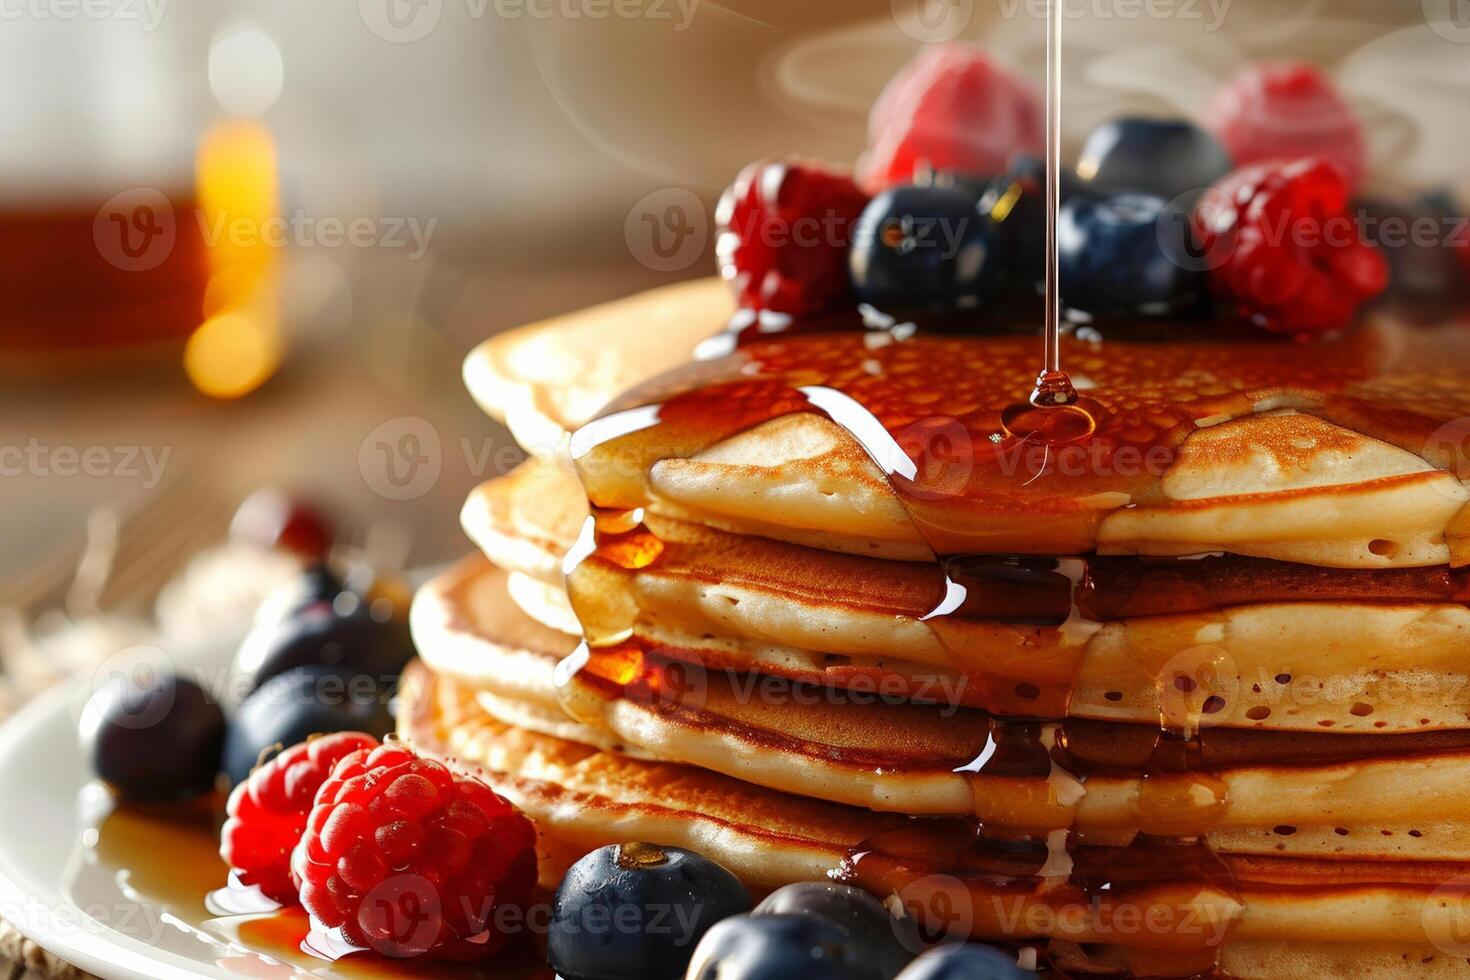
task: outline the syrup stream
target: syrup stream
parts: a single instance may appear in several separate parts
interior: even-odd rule
[[[1002,415],[1003,425],[1011,434],[1046,445],[1073,443],[1091,434],[1097,425],[1090,407],[1080,402],[1073,381],[1062,367],[1060,277],[1057,227],[1061,196],[1061,180],[1062,12],[1059,6],[1062,0],[1050,0],[1047,11],[1045,119],[1046,139],[1045,164],[1045,198],[1043,363],[1027,401],[1010,406]]]
[[[1248,415],[1288,392],[1325,419],[1355,426],[1382,411],[1383,427],[1413,445],[1470,405],[1424,402],[1416,414],[1384,399],[1381,378],[1424,371],[1448,392],[1464,387],[1444,372],[1464,341],[1367,331],[1323,345],[1282,345],[1257,333],[1235,340],[1218,331],[1154,346],[1119,342],[1108,355],[1068,343],[1090,380],[1090,397],[1080,398],[1063,368],[1056,230],[1060,198],[1061,5],[1049,6],[1046,291],[1043,364],[1030,399],[1009,405],[994,394],[1020,391],[1035,360],[1030,338],[991,336],[982,346],[870,310],[855,318],[779,323],[747,310],[711,355],[628,393],[572,437],[570,449],[594,513],[566,565],[568,592],[587,639],[557,670],[564,709],[593,726],[606,721],[596,699],[613,698],[698,718],[703,679],[700,650],[671,649],[650,638],[638,601],[600,601],[636,593],[639,572],[700,564],[671,528],[658,527],[648,473],[660,459],[689,459],[733,436],[791,413],[823,415],[868,451],[944,576],[924,621],[951,668],[971,684],[990,734],[955,775],[970,779],[975,803],[967,819],[916,818],[901,829],[855,846],[835,874],[880,894],[899,894],[919,918],[942,923],[959,902],[975,913],[975,934],[1024,940],[1006,921],[988,919],[997,901],[1017,900],[1011,911],[1068,909],[1081,915],[1081,930],[1038,929],[1035,935],[1169,952],[1180,976],[1211,972],[1241,904],[1234,874],[1205,840],[1231,803],[1204,752],[1215,698],[1191,677],[1158,676],[1135,692],[1159,707],[1126,769],[1142,781],[1129,824],[1104,836],[1075,824],[1090,772],[1118,762],[1089,751],[1084,727],[1070,726],[1082,658],[1098,620],[1122,617],[1091,607],[1095,571],[1117,560],[1094,557],[1102,514],[1149,498],[1181,443],[1204,422]],[[1203,667],[1214,663],[1192,634],[1170,639],[1165,656],[1193,651]],[[1181,562],[1166,573],[1197,593],[1204,565]],[[1161,928],[1131,935],[1112,919],[1138,912]],[[975,631],[976,622],[1015,628],[1010,647]],[[1126,465],[1130,451],[1164,457],[1158,471]],[[1028,622],[1011,595],[1042,595]],[[930,907],[911,886],[946,882]],[[678,676],[658,664],[678,662]]]
[[[1063,18],[1058,7],[1061,0],[1050,0],[1047,17],[1046,64],[1046,137],[1045,166],[1046,198],[1044,311],[1044,361],[1029,401],[1038,407],[1060,406],[1076,401],[1076,393],[1070,378],[1062,369],[1060,347],[1060,274],[1057,235],[1058,216],[1060,208],[1061,110],[1062,81],[1061,68]]]

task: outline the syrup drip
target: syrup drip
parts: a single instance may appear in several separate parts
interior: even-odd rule
[[[1060,202],[1061,118],[1061,48],[1063,18],[1056,7],[1060,0],[1052,0],[1048,6],[1046,56],[1045,255],[1043,364],[1028,400],[1008,407],[1002,414],[1002,425],[1008,434],[1044,445],[1071,443],[1088,437],[1097,426],[1090,406],[1080,400],[1072,379],[1062,367],[1060,277],[1057,231]]]
[[[559,684],[586,677],[603,693],[680,711],[700,669],[671,672],[666,665],[695,658],[641,639],[636,604],[630,600],[610,614],[583,601],[579,580],[602,561],[633,572],[671,561],[671,549],[648,526],[642,509],[656,498],[643,481],[658,459],[687,459],[757,425],[795,413],[823,415],[856,440],[883,473],[943,575],[924,621],[969,687],[968,703],[991,711],[988,738],[958,772],[972,775],[978,821],[923,819],[854,848],[836,874],[881,894],[899,893],[931,925],[962,904],[972,914],[964,933],[1021,940],[1051,936],[1164,954],[1176,974],[1211,973],[1240,901],[1231,868],[1205,842],[1230,803],[1210,761],[1210,745],[1232,745],[1228,731],[1205,732],[1206,699],[1161,695],[1159,723],[1131,746],[1125,770],[1142,778],[1133,825],[1107,839],[1075,830],[1089,775],[1117,762],[1088,751],[1088,723],[1070,721],[1083,646],[1105,619],[1207,608],[1259,593],[1263,573],[1250,559],[1219,557],[1196,561],[1096,558],[1097,526],[1111,510],[1158,497],[1160,476],[1196,428],[1287,404],[1421,453],[1440,426],[1470,413],[1459,365],[1470,362],[1470,332],[1455,324],[1431,332],[1384,320],[1337,340],[1290,344],[1260,333],[1232,334],[1217,325],[1120,327],[1106,354],[1061,330],[1054,233],[1059,155],[1054,142],[1047,159],[1051,230],[1043,367],[1026,402],[1010,403],[1035,364],[1032,341],[1003,319],[968,325],[989,334],[983,346],[953,334],[954,322],[903,321],[871,312],[808,321],[741,317],[705,358],[627,394],[572,438],[572,451],[594,512],[566,567],[572,603],[585,629],[585,643],[558,668]],[[1285,587],[1357,595],[1361,582],[1270,562]],[[965,627],[979,619],[1014,626],[1015,647],[1002,650]],[[988,794],[995,780],[1013,780],[1027,792],[1024,803],[1003,810]],[[1462,589],[1463,584],[1399,576],[1384,586],[1406,592]],[[1052,927],[1026,933],[1006,912],[1045,909]],[[1062,368],[1063,356],[1090,380],[1083,398]],[[1121,923],[1127,914],[1164,925],[1139,932]],[[1059,88],[1049,85],[1049,136],[1059,105]],[[1152,347],[1138,337],[1151,332],[1170,342]],[[580,702],[566,694],[563,704],[576,717]],[[931,892],[913,893],[915,873]]]
[[[1454,366],[1470,358],[1470,336],[1457,324],[1431,331],[1383,321],[1330,344],[1283,344],[1261,337],[1240,343],[1184,339],[1159,349],[1122,342],[1088,363],[1095,428],[1071,445],[1045,444],[1034,461],[1013,451],[1032,442],[1000,427],[1003,406],[985,403],[983,392],[1004,390],[1026,355],[1022,337],[989,337],[980,354],[963,338],[923,334],[874,345],[870,334],[828,331],[768,337],[681,370],[621,399],[572,440],[577,463],[597,507],[567,569],[573,603],[586,629],[586,645],[561,666],[562,682],[584,671],[607,691],[674,710],[684,702],[666,671],[649,669],[654,656],[690,660],[688,653],[645,645],[636,632],[636,608],[605,623],[579,601],[576,581],[591,557],[631,570],[657,567],[671,556],[640,510],[651,498],[640,484],[599,479],[602,473],[644,474],[656,459],[687,458],[766,421],[801,412],[823,415],[851,435],[880,467],[943,572],[925,621],[971,688],[966,702],[995,712],[994,751],[977,745],[975,793],[987,779],[1022,770],[1035,788],[1030,804],[1010,814],[988,811],[988,823],[936,844],[935,821],[922,820],[904,843],[930,849],[925,865],[962,882],[973,905],[996,893],[1044,894],[1049,904],[1114,905],[1127,895],[1181,928],[1111,939],[1168,950],[1186,973],[1208,972],[1237,902],[1228,867],[1205,845],[1206,836],[1229,804],[1208,760],[1212,734],[1198,723],[1205,703],[1168,704],[1149,748],[1135,751],[1130,769],[1144,777],[1133,834],[1103,841],[1079,839],[1072,819],[1096,760],[1085,763],[1068,750],[1076,726],[1069,722],[1081,646],[1102,619],[1213,607],[1261,595],[1263,580],[1300,594],[1356,596],[1367,583],[1406,595],[1461,595],[1465,581],[1439,572],[1355,572],[1351,580],[1330,571],[1226,556],[1183,559],[1098,558],[1091,553],[1100,513],[1154,493],[1158,475],[1116,466],[1120,446],[1171,454],[1202,420],[1243,415],[1286,396],[1322,416],[1421,451],[1436,428],[1470,411]],[[887,837],[855,848],[842,873],[869,888],[901,887],[902,862]],[[1011,651],[974,641],[964,624],[977,618],[1012,623],[1018,640]],[[1179,905],[1185,895],[1205,897],[1213,925],[1194,929],[1203,913]],[[984,935],[1013,935],[1000,921],[976,923]],[[1066,469],[1068,448],[1087,455],[1081,472]],[[1396,374],[1420,378],[1411,398]],[[1078,507],[1083,498],[1109,501],[1100,511]],[[1031,870],[1006,876],[1024,854]],[[858,366],[869,359],[883,366],[876,375]],[[1031,770],[1009,769],[1016,759],[1033,760]]]

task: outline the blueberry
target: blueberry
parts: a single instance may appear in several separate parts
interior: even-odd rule
[[[1017,153],[1009,160],[1005,176],[1033,183],[1039,196],[1044,195],[1046,162],[1044,158],[1025,153]],[[1061,197],[1063,201],[1080,196],[1100,197],[1109,196],[1125,189],[1120,187],[1109,187],[1099,181],[1085,181],[1067,169],[1059,168],[1059,178],[1061,186]]]
[[[1180,312],[1199,303],[1205,291],[1204,272],[1187,261],[1188,256],[1166,251],[1174,236],[1188,233],[1188,216],[1158,196],[1128,193],[1097,200],[1079,197],[1064,203],[1058,215],[1058,251],[1061,301],[1068,307],[1099,316],[1156,315]]]
[[[756,907],[755,914],[790,914],[810,916],[836,926],[844,935],[849,951],[877,968],[881,976],[892,979],[912,958],[913,952],[922,946],[910,919],[895,919],[882,904],[868,892],[852,886],[826,882],[802,882],[785,886],[772,893]]]
[[[115,675],[98,687],[84,708],[79,728],[84,754],[89,757],[94,773],[126,799],[139,802],[175,802],[202,795],[215,788],[226,724],[220,705],[195,682],[143,666],[126,675]]]
[[[898,980],[1027,980],[1035,977],[1036,973],[1019,968],[1014,956],[995,948],[975,943],[945,945],[934,948],[915,959],[899,976]]]
[[[568,980],[651,980],[680,978],[699,939],[719,920],[750,910],[750,897],[738,879],[719,864],[685,849],[642,843],[600,847],[574,864],[557,889],[547,939],[548,960],[560,975]]]
[[[296,667],[320,665],[334,668],[345,675],[365,674],[390,687],[414,654],[408,628],[386,599],[368,600],[349,590],[339,593],[332,602],[314,601],[277,620],[260,619],[242,644],[235,661],[236,671],[247,676],[251,692],[270,678]]]
[[[387,690],[372,678],[363,675],[345,676],[331,668],[315,666],[296,668],[271,678],[245,700],[228,725],[224,743],[223,768],[233,784],[244,780],[266,751],[274,746],[290,747],[314,735],[345,731],[359,731],[380,737],[394,729]]]
[[[1412,202],[1367,197],[1354,203],[1353,209],[1359,220],[1355,231],[1382,253],[1390,267],[1390,291],[1401,296],[1426,299],[1452,296],[1462,288],[1464,280],[1454,248],[1470,246],[1470,229],[1462,228],[1462,219],[1456,215],[1461,209],[1446,195],[1436,193]]]
[[[1000,277],[998,237],[992,222],[979,210],[979,195],[973,187],[957,186],[907,186],[888,189],[868,203],[855,230],[849,260],[854,291],[859,301],[887,310],[966,308],[975,306],[990,293]]]
[[[256,623],[277,623],[317,605],[330,606],[347,588],[343,578],[334,570],[323,563],[315,563],[307,566],[295,580],[272,591],[262,603],[256,614]]]
[[[1086,140],[1076,168],[1078,176],[1088,182],[1158,195],[1166,199],[1203,191],[1231,171],[1233,164],[1229,154],[1214,137],[1199,127],[1185,120],[1129,117],[1108,122],[1095,129]]]
[[[834,924],[806,915],[764,914],[729,918],[710,929],[698,946],[690,964],[687,980],[877,980],[885,974],[848,946],[843,930]]]
[[[1044,283],[1046,200],[1045,164],[1042,159],[1025,154],[1015,154],[1006,172],[992,179],[982,190],[979,208],[996,227],[1000,243],[1001,264],[1008,282],[1023,295],[1040,294]],[[1060,171],[1061,199],[1065,202],[1078,198],[1100,199],[1115,193],[1097,184],[1084,182],[1068,171]]]

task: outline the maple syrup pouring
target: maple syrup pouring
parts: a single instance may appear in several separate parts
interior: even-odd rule
[[[1063,17],[1056,0],[1050,0],[1047,17],[1046,68],[1045,236],[1044,333],[1043,364],[1028,400],[1008,407],[1001,415],[1004,429],[1014,436],[1048,445],[1074,442],[1089,436],[1097,426],[1089,406],[1081,401],[1069,375],[1062,367],[1060,346],[1061,328],[1060,282],[1057,227],[1060,204],[1061,117],[1061,41]]]
[[[1246,596],[1256,576],[1245,560],[1095,559],[1097,526],[1110,510],[1150,498],[1177,449],[1202,424],[1243,416],[1282,401],[1419,452],[1443,424],[1470,414],[1470,400],[1456,366],[1470,360],[1470,332],[1456,325],[1431,332],[1385,322],[1336,340],[1299,344],[1203,325],[1188,337],[1164,331],[1165,344],[1112,342],[1106,358],[1084,346],[1067,349],[1092,379],[1084,399],[1063,370],[1054,230],[1059,161],[1054,129],[1048,126],[1049,239],[1045,361],[1030,399],[1016,406],[994,396],[1024,385],[1031,341],[996,321],[984,346],[893,318],[877,330],[869,313],[728,335],[717,352],[629,392],[572,437],[571,452],[581,473],[646,471],[657,459],[688,459],[740,433],[793,412],[820,414],[847,432],[880,468],[944,577],[924,621],[992,716],[989,738],[960,772],[972,774],[977,806],[991,821],[916,819],[909,829],[854,847],[840,874],[884,894],[916,863],[961,884],[978,917],[995,894],[1084,910],[1100,942],[1169,950],[1185,974],[1210,973],[1239,900],[1230,868],[1204,842],[1230,803],[1204,752],[1213,705],[1207,686],[1161,688],[1159,723],[1123,766],[1142,780],[1135,825],[1123,840],[1080,840],[1071,827],[1090,773],[1108,763],[1084,752],[1086,724],[1067,721],[1087,639],[1106,621],[1171,602],[1208,610],[1211,594]],[[678,710],[694,671],[675,676],[659,665],[698,660],[688,651],[664,650],[640,638],[635,604],[618,602],[612,616],[580,607],[576,588],[569,590],[586,642],[558,667],[558,684],[586,677],[597,690]],[[645,523],[643,487],[620,477],[609,482],[564,570],[573,581],[592,560],[635,572],[667,562],[670,549]],[[1013,625],[1017,642],[1013,651],[975,644],[961,627],[967,618]],[[1111,925],[1107,912],[1130,900],[1134,911],[1179,927],[1132,937]],[[984,787],[998,778],[1024,781],[1027,798],[1001,813]],[[1049,122],[1054,126],[1061,68],[1055,50],[1049,64]],[[1094,572],[1105,567],[1122,586],[1097,592]],[[1164,465],[1128,468],[1126,452]],[[1398,589],[1454,588],[1406,579]],[[1423,397],[1406,399],[1404,378],[1414,378]],[[1289,582],[1315,582],[1321,573],[1301,571]],[[1004,922],[985,923],[990,935],[1008,934]],[[1143,583],[1166,579],[1168,596]]]

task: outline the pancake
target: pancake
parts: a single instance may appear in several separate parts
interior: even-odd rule
[[[1058,957],[1086,957],[1090,964],[1125,963],[1152,973],[1178,973],[1181,962],[1198,963],[1201,939],[1225,936],[1208,954],[1228,976],[1261,979],[1310,975],[1308,970],[1350,964],[1352,976],[1470,976],[1466,961],[1430,944],[1449,935],[1451,920],[1465,911],[1465,889],[1441,887],[1458,879],[1459,865],[1412,862],[1323,862],[1281,858],[1230,858],[1231,894],[1179,879],[1099,905],[1079,896],[1076,886],[1022,879],[1005,886],[991,876],[929,863],[923,857],[944,854],[955,825],[888,817],[782,795],[697,769],[639,761],[511,728],[478,712],[469,694],[415,666],[408,673],[399,733],[416,746],[476,769],[528,813],[547,836],[566,843],[565,853],[631,840],[653,840],[697,850],[723,863],[758,891],[801,880],[821,880],[834,870],[919,916],[929,936],[959,929],[985,939],[1019,941],[1057,934],[1068,941],[1051,945]],[[1140,922],[1186,922],[1208,925],[1184,937],[1183,949]],[[868,848],[901,839],[905,861]],[[1122,910],[1134,914],[1128,928]]]
[[[1402,601],[1470,603],[1470,568],[1453,569],[1443,565],[1351,569],[1213,553],[1197,553],[1187,562],[1098,556],[1089,561],[1090,576],[1076,596],[1083,614],[1095,620],[1196,611],[1264,601],[1297,599]],[[585,493],[567,466],[554,461],[533,460],[508,473],[473,489],[460,515],[466,533],[497,565],[558,585],[563,582],[563,558],[576,542],[589,514]],[[1011,592],[1005,598],[1008,607],[1036,617],[1067,616],[1069,597],[1052,595],[1056,601],[1033,604],[1026,595]],[[791,416],[772,424],[786,423],[799,417]],[[927,553],[917,560],[933,560]]]
[[[1158,482],[1159,503],[1138,503],[1125,496],[1099,495],[1093,499],[1095,538],[1070,551],[1171,556],[1217,551],[1351,568],[1376,568],[1446,564],[1451,558],[1448,535],[1470,495],[1452,473],[1432,467],[1411,453],[1302,413],[1256,414],[1192,433]],[[860,554],[920,560],[930,552],[869,454],[835,423],[819,416],[796,414],[758,425],[686,458],[649,458],[645,486],[601,476],[602,462],[578,464],[594,500],[616,509],[636,506],[726,529]],[[1259,446],[1284,448],[1271,469],[1251,468],[1250,448]],[[1024,540],[998,541],[994,550],[1036,553]]]
[[[1072,826],[1096,840],[1175,830],[1195,818],[1175,800],[1162,809],[1152,803],[1168,782],[1192,792],[1196,778],[1166,771],[1155,726],[1088,723],[1049,727],[1048,744],[1064,744],[1063,768],[1054,767],[1039,741],[1042,726],[998,725],[981,712],[774,683],[774,679],[713,672],[669,672],[669,663],[640,664],[648,675],[613,683],[586,670],[553,681],[554,666],[570,643],[529,623],[504,593],[504,574],[474,559],[426,587],[415,600],[414,635],[427,663],[477,693],[481,708],[500,721],[599,747],[633,746],[647,756],[688,763],[768,788],[884,811],[924,815],[976,814],[992,825],[1027,824],[1034,834]],[[1210,793],[1198,826],[1221,851],[1470,858],[1470,837],[1455,820],[1470,801],[1470,732],[1404,736],[1302,735],[1211,728],[1200,734]],[[986,748],[987,765],[977,765],[976,746]]]
[[[582,425],[616,395],[662,371],[687,361],[699,342],[723,329],[735,310],[727,286],[716,277],[664,287],[501,333],[478,345],[464,363],[464,379],[469,392],[487,413],[505,424],[523,448],[539,456],[553,455],[564,445],[567,433]]]
[[[1084,554],[1097,552],[1173,555],[1219,550],[1291,561],[1366,568],[1463,563],[1457,553],[1470,494],[1457,475],[1458,451],[1443,428],[1470,414],[1470,395],[1456,367],[1470,359],[1470,338],[1458,323],[1428,329],[1380,317],[1339,340],[1284,345],[1258,333],[1222,341],[1064,343],[1064,356],[1081,378],[1097,430],[1086,441],[1049,450],[1006,431],[1000,414],[1029,388],[1037,351],[1030,337],[915,335],[874,345],[872,332],[760,338],[722,359],[690,365],[626,394],[571,441],[570,449],[591,502],[609,510],[637,507],[838,550],[910,558],[924,545],[940,553]]]
[[[1296,976],[1311,970],[1382,976],[1470,973],[1453,937],[1467,904],[1470,687],[1462,653],[1470,637],[1470,498],[1454,426],[1470,413],[1470,336],[1457,324],[1415,325],[1378,314],[1339,336],[1295,343],[1226,325],[1120,324],[1063,339],[1062,357],[1084,397],[1071,409],[1047,413],[1020,404],[1036,366],[1037,341],[996,323],[961,335],[847,313],[816,321],[755,320],[700,349],[706,358],[647,377],[683,358],[713,293],[692,293],[663,307],[650,298],[489,343],[465,367],[483,405],[507,416],[538,462],[475,492],[462,518],[497,570],[469,561],[426,588],[415,608],[415,638],[439,675],[410,671],[400,726],[425,749],[476,763],[568,851],[637,836],[700,849],[760,887],[825,876],[859,884],[935,926],[939,912],[962,910],[960,934],[1044,946],[1047,959],[1068,974]],[[618,318],[630,325],[605,344],[593,336]],[[647,378],[599,409],[609,389]]]
[[[778,644],[874,662],[902,650],[903,659],[961,677],[975,691],[963,700],[1004,714],[1153,722],[1176,708],[1172,684],[1181,673],[1193,684],[1210,674],[1197,699],[1219,696],[1208,724],[1303,730],[1384,732],[1463,727],[1470,699],[1462,651],[1470,637],[1470,608],[1461,603],[1259,602],[1220,609],[1094,623],[1075,618],[1058,625],[1034,625],[968,616],[964,606],[941,618],[932,615],[945,597],[945,576],[937,565],[840,555],[764,539],[739,536],[649,516],[644,531],[656,540],[657,561],[628,563],[613,548],[590,555],[568,576],[568,591],[588,637],[618,637],[639,626],[665,650],[680,651],[682,636],[720,636],[740,639],[760,670],[765,651]],[[630,544],[639,555],[653,545]]]
[[[1377,733],[1461,727],[1470,711],[1470,688],[1460,652],[1470,630],[1470,575],[1441,568],[1343,571],[1228,557],[1142,564],[1132,559],[1093,559],[1088,584],[1077,596],[1081,618],[1153,613],[1058,629],[952,616],[933,624],[924,619],[945,597],[945,576],[934,564],[863,559],[705,529],[683,522],[648,518],[662,551],[655,565],[632,569],[595,557],[577,566],[571,586],[583,618],[602,635],[630,629],[649,645],[713,667],[746,669],[839,686],[882,685],[881,690],[927,700],[939,698],[1019,713],[1149,722],[1171,706],[1158,695],[1160,680],[1173,671],[1217,673],[1208,693],[1226,698],[1210,723],[1272,729]],[[560,582],[553,555],[575,543],[567,538],[573,521],[545,522],[534,519],[545,501],[576,501],[566,477],[549,468],[523,469],[479,488],[465,513],[478,515],[470,530],[495,561]],[[1008,587],[991,611],[1063,620],[1073,598],[1065,580],[1060,595],[1042,577],[1031,597]],[[573,617],[555,587],[516,597],[532,616],[570,632]],[[985,595],[998,583],[980,580],[965,614]],[[524,540],[541,541],[539,557],[526,561]],[[1311,603],[1262,600],[1319,596]],[[1365,592],[1380,598],[1366,602],[1349,598]]]

